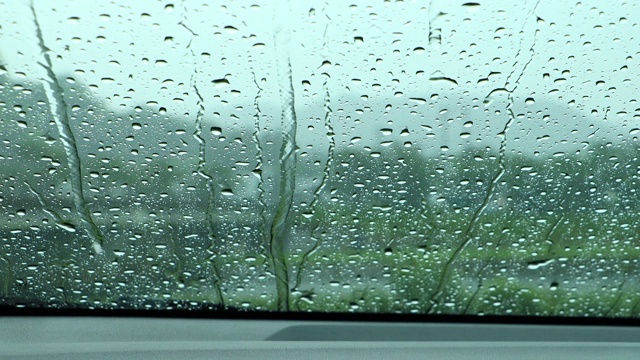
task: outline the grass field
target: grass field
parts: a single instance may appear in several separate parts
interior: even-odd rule
[[[402,214],[385,218],[385,224],[396,224],[395,233],[379,234],[386,225],[368,221],[355,241],[344,243],[340,228],[351,229],[347,221],[333,221],[334,232],[316,229],[318,245],[313,252],[313,239],[308,236],[290,240],[286,261],[289,275],[289,307],[291,311],[477,314],[561,316],[613,316],[634,317],[640,315],[640,295],[639,274],[640,244],[635,214],[556,214],[543,221],[538,217],[486,213],[473,229],[466,229],[470,215],[440,212],[440,219],[431,222],[419,221],[421,214]],[[35,231],[26,230],[13,236],[16,245],[13,252],[0,257],[4,300],[23,298],[56,307],[74,305],[112,308],[124,298],[153,301],[153,307],[163,307],[162,301],[220,302],[215,290],[212,268],[214,263],[221,274],[224,305],[250,310],[274,310],[277,297],[272,272],[272,262],[267,252],[234,249],[230,243],[222,246],[214,261],[207,260],[206,242],[188,244],[181,232],[160,234],[155,238],[135,240],[124,253],[110,258],[91,255],[89,249],[71,251],[63,239],[71,240],[64,231],[44,236]],[[309,233],[309,224],[299,223],[292,234]],[[349,219],[334,213],[335,218]],[[156,246],[160,242],[171,246]]]

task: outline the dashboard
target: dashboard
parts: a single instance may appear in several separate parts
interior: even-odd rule
[[[633,359],[640,349],[640,329],[632,327],[549,325],[412,323],[264,320],[102,317],[7,317],[0,318],[0,359],[243,359],[247,358],[274,359],[388,359],[392,358],[413,359],[554,359]]]

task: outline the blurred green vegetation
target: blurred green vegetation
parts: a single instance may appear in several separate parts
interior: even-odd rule
[[[468,146],[452,156],[428,156],[398,144],[378,149],[375,157],[367,149],[336,146],[330,167],[315,174],[298,173],[297,197],[287,220],[290,231],[286,242],[292,311],[324,311],[485,314],[552,316],[639,316],[640,202],[640,164],[637,137],[614,144],[601,138],[588,142],[580,152],[534,157],[508,151],[502,159],[496,143]],[[258,201],[270,188],[260,189],[258,183],[277,176],[267,164],[256,177],[256,159],[246,146],[250,136],[231,130],[206,136],[213,150],[207,153],[205,170],[216,179],[215,193],[210,192],[198,171],[198,146],[193,129],[151,107],[117,113],[84,93],[83,102],[73,103],[83,109],[74,119],[85,184],[84,194],[95,221],[106,239],[105,254],[95,254],[75,215],[64,150],[58,138],[43,93],[34,87],[27,97],[6,79],[0,104],[3,172],[0,194],[0,303],[37,306],[114,308],[119,307],[166,308],[216,302],[214,266],[219,268],[226,305],[243,309],[272,310],[276,307],[275,282],[267,247],[271,200]],[[323,189],[316,194],[323,171],[330,174]],[[215,234],[208,230],[212,218]],[[62,229],[60,221],[74,227]],[[311,206],[310,194],[318,197]]]

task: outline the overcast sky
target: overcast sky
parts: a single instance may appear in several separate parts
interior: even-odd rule
[[[184,116],[195,108],[197,99],[193,94],[196,85],[205,102],[207,124],[229,120],[248,128],[253,126],[256,95],[267,122],[277,129],[283,78],[276,65],[291,61],[299,129],[311,129],[299,140],[311,142],[326,131],[322,125],[328,108],[322,104],[329,99],[335,129],[351,135],[394,124],[400,127],[432,116],[455,117],[466,107],[485,106],[486,112],[503,111],[488,131],[496,133],[504,125],[507,105],[512,100],[516,113],[556,104],[559,112],[572,111],[587,117],[586,122],[601,121],[609,107],[608,124],[627,136],[640,116],[636,99],[640,54],[637,3],[616,1],[482,1],[478,4],[465,1],[311,1],[292,1],[288,4],[265,1],[212,2],[208,1],[119,1],[107,2],[34,0],[38,21],[53,60],[55,73],[70,77],[69,81],[89,87],[94,95],[114,110],[129,111],[139,105],[166,109],[171,116]],[[0,57],[13,80],[36,83],[46,74],[38,64],[44,62],[36,37],[36,25],[27,0],[2,1]],[[289,33],[289,44],[273,42],[276,32]],[[444,107],[449,113],[439,114]]]

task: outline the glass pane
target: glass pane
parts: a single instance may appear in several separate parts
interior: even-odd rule
[[[639,52],[632,3],[533,2],[381,1],[371,3],[330,0],[322,4],[309,1],[198,2],[142,1],[129,4],[90,4],[78,1],[1,1],[0,150],[3,172],[0,188],[0,303],[13,306],[176,309],[237,309],[291,311],[484,314],[551,316],[635,317],[639,312],[638,263],[640,106],[636,100]]]

